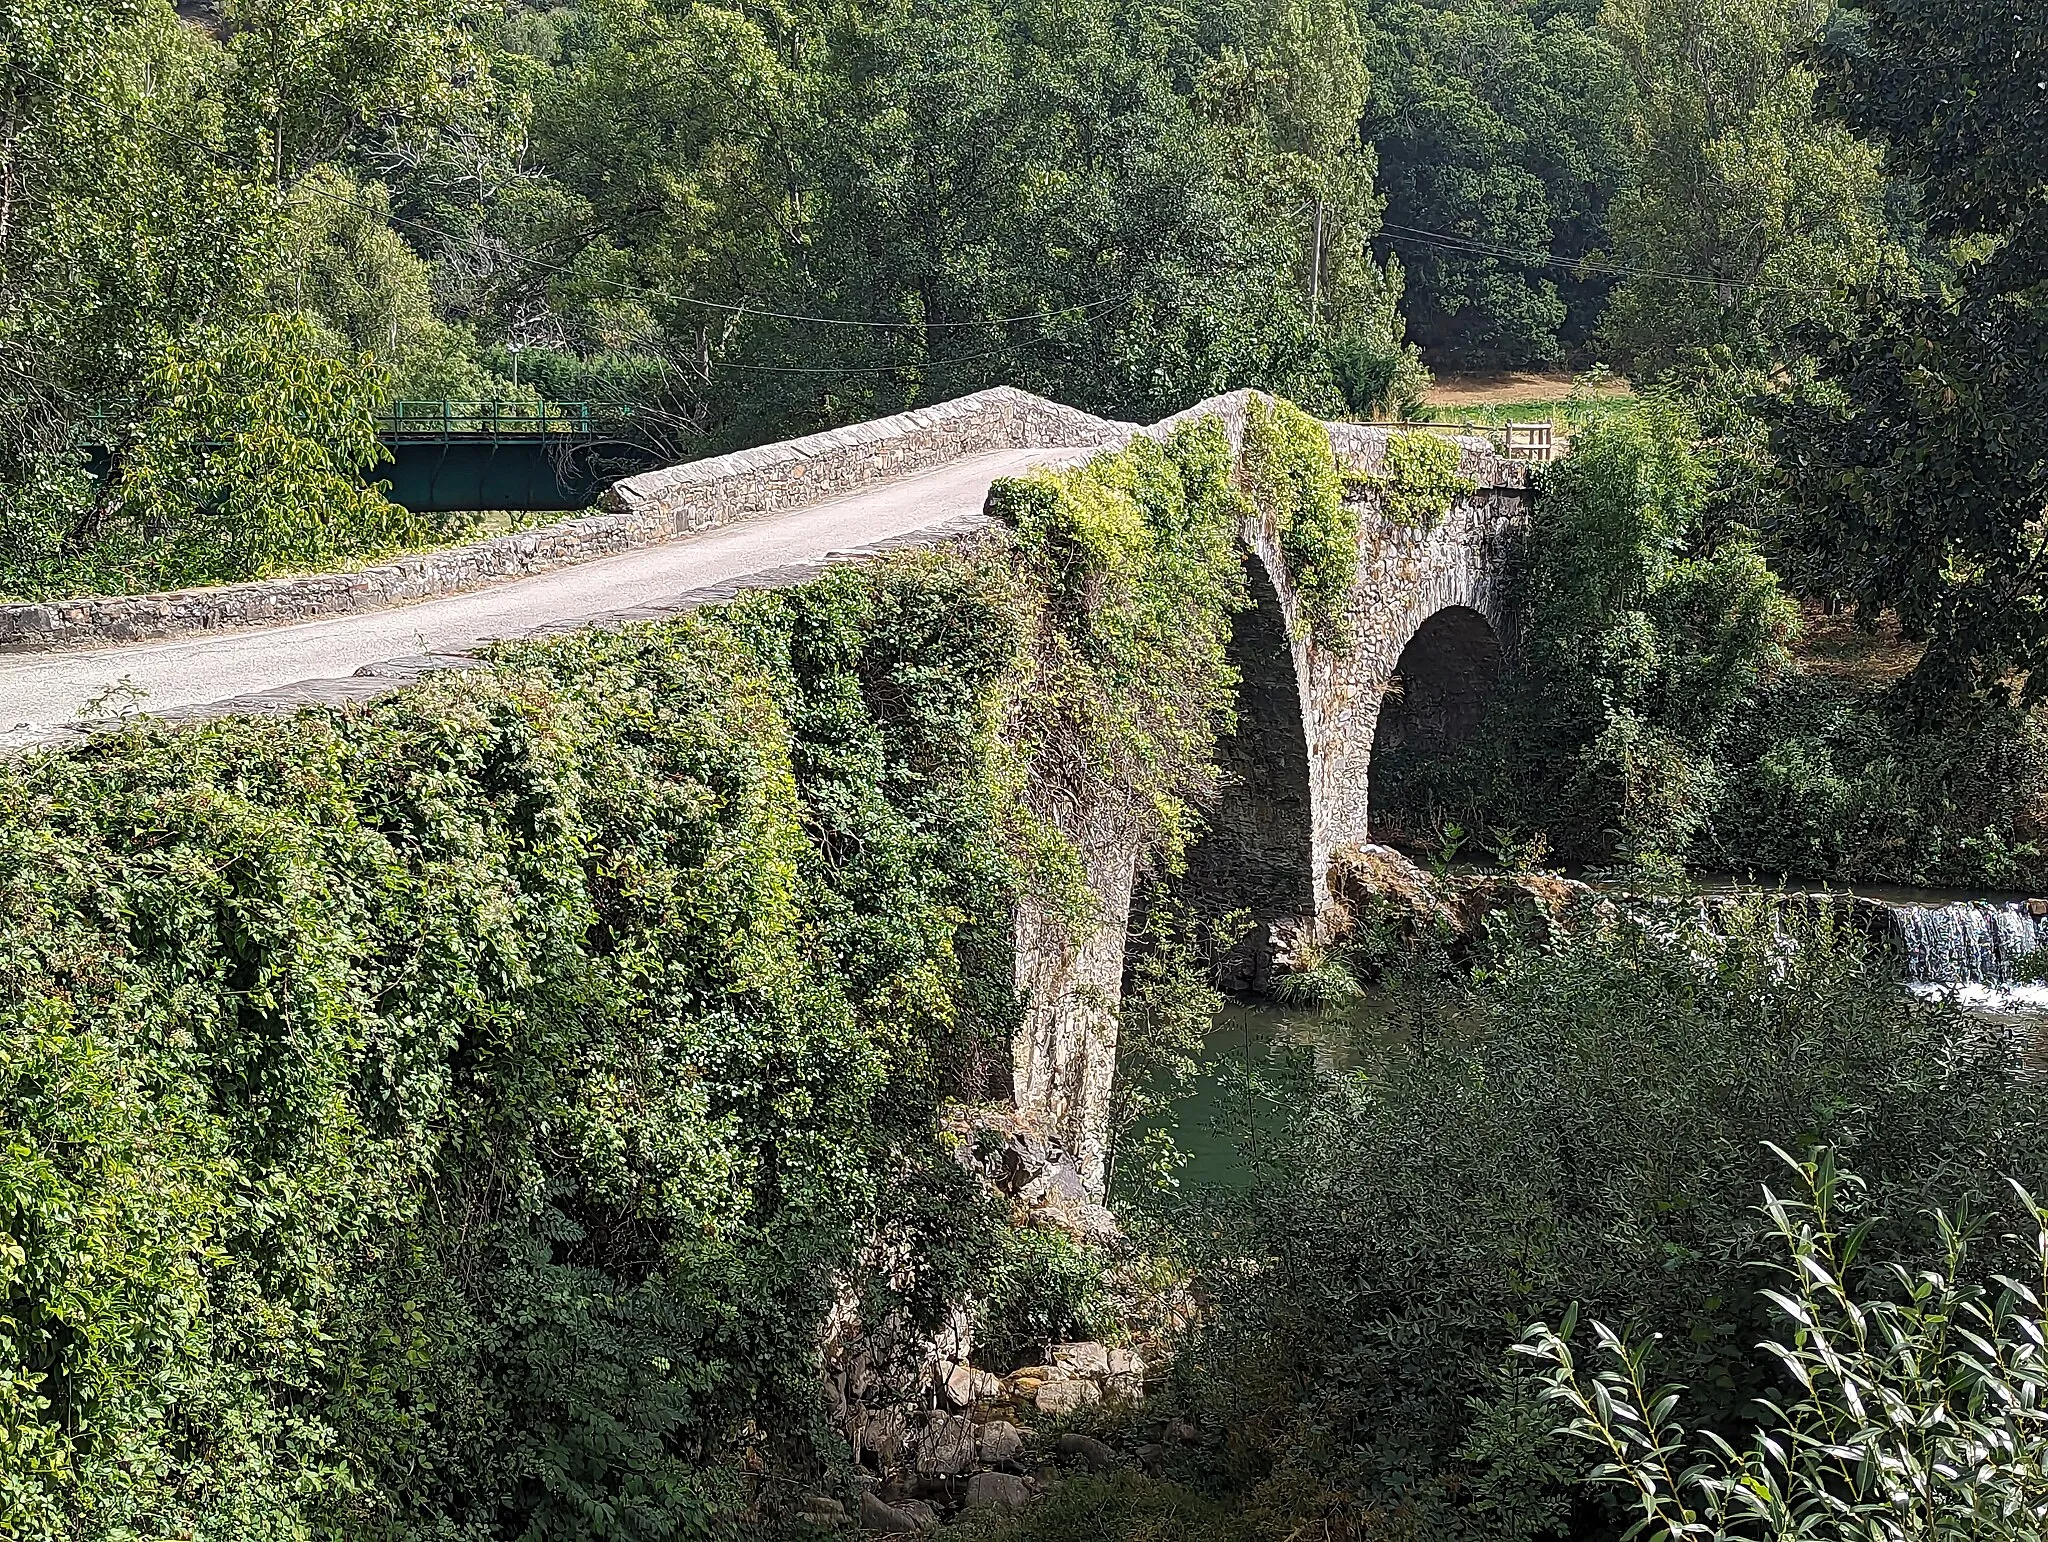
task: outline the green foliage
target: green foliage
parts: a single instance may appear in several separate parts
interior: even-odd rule
[[[1366,247],[1376,220],[1369,151],[1357,138],[1365,84],[1351,7],[1328,0],[1269,0],[1239,8],[1084,0],[1080,4],[882,3],[851,12],[722,10],[662,3],[585,5],[561,36],[558,72],[535,90],[534,144],[563,201],[550,240],[584,285],[603,275],[614,303],[652,321],[639,343],[672,364],[666,410],[693,441],[755,442],[1006,382],[1139,419],[1162,416],[1204,396],[1250,382],[1334,409],[1333,349],[1376,358],[1398,353],[1397,284]],[[516,286],[584,312],[589,295],[557,274],[531,271]],[[750,298],[751,315],[706,315],[696,298]],[[873,324],[820,326],[816,315]],[[1325,239],[1315,256],[1316,207]]]
[[[2017,1042],[1898,992],[1886,959],[1821,918],[1783,917],[1798,945],[1787,950],[1769,907],[1724,914],[1719,935],[1705,931],[1690,906],[1614,927],[1583,913],[1550,943],[1496,938],[1488,967],[1468,978],[1433,970],[1394,985],[1388,1027],[1354,1042],[1357,1069],[1288,1087],[1286,1127],[1258,1144],[1251,1187],[1213,1192],[1183,1227],[1211,1310],[1176,1362],[1183,1414],[1205,1432],[1208,1481],[1255,1508],[1287,1495],[1294,1508],[1267,1536],[1317,1516],[1343,1517],[1355,1536],[1604,1538],[1620,1534],[1627,1519],[1582,1502],[1575,1462],[1549,1436],[1557,1420],[1531,1369],[1506,1351],[1529,1324],[1559,1321],[1571,1304],[1640,1338],[1659,1332],[1660,1373],[1687,1384],[1703,1419],[1739,1443],[1758,1417],[1752,1399],[1776,1387],[1777,1366],[1753,1347],[1773,1326],[1752,1266],[1770,1230],[1753,1206],[1774,1165],[1764,1142],[1837,1145],[1869,1182],[1877,1223],[1864,1241],[1868,1260],[1917,1266],[1942,1256],[1923,1211],[1963,1200],[2034,1229],[2031,1214],[2013,1209],[2003,1174],[2035,1184],[2048,1169],[2040,1091]],[[1976,1267],[1985,1273],[2007,1261],[1996,1246]]]
[[[2048,867],[2048,731],[2034,715],[1996,706],[1955,711],[1930,724],[1915,723],[1884,690],[1861,690],[1820,677],[1794,675],[1765,690],[1725,740],[1719,793],[1696,852],[1705,864],[1742,871],[1925,885],[2002,889],[2040,886]]]
[[[249,577],[282,563],[330,562],[402,535],[388,506],[362,485],[378,376],[335,336],[308,337],[287,312],[340,299],[340,286],[282,301],[280,290],[307,287],[305,264],[286,279],[279,271],[350,223],[336,201],[354,183],[337,172],[300,180],[315,160],[345,155],[372,127],[398,135],[412,112],[436,111],[460,94],[459,31],[445,10],[364,0],[309,6],[297,0],[235,0],[225,47],[158,0],[107,6],[40,0],[0,22],[0,367],[0,593],[32,596]],[[347,233],[368,287],[410,284],[414,310],[427,303],[426,284],[366,192],[371,228]],[[292,208],[301,199],[330,214],[326,234],[308,234]]]
[[[274,316],[261,318],[245,336],[224,339],[202,332],[190,347],[172,347],[157,366],[150,385],[151,410],[135,425],[118,483],[123,530],[102,529],[97,542],[103,555],[118,552],[135,586],[163,588],[202,582],[223,574],[256,577],[283,570],[314,568],[395,545],[410,532],[409,516],[364,484],[361,473],[388,456],[375,437],[375,413],[388,379],[368,355],[339,359],[329,356],[305,321]]]
[[[1797,613],[1771,569],[1738,530],[1717,535],[1709,522],[1718,470],[1712,453],[1696,443],[1696,422],[1681,403],[1656,395],[1604,407],[1574,435],[1572,452],[1543,476],[1522,561],[1518,599],[1521,643],[1501,711],[1461,762],[1375,766],[1376,809],[1385,804],[1390,826],[1417,834],[1442,817],[1547,830],[1560,852],[1582,859],[1651,851],[1686,852],[1717,804],[1722,778],[1721,748],[1763,690],[1786,671]]]
[[[1357,480],[1379,494],[1384,512],[1396,525],[1427,530],[1447,516],[1455,499],[1475,492],[1476,483],[1458,474],[1462,452],[1456,441],[1428,432],[1396,434],[1388,440],[1380,473]]]
[[[491,671],[440,680],[359,710],[164,731],[143,724],[79,750],[9,763],[0,779],[0,1151],[5,1530],[22,1537],[91,1534],[659,1537],[736,1534],[745,1429],[807,1426],[816,1325],[836,1275],[930,1313],[988,1267],[958,1166],[937,1148],[931,1112],[942,1089],[982,1085],[1011,1028],[1009,788],[992,745],[1022,635],[1011,589],[998,573],[934,555],[836,576],[691,623],[508,648]],[[905,1265],[862,1281],[854,1245],[888,1216]]]
[[[1386,199],[1386,228],[1378,243],[1403,260],[1408,328],[1439,368],[1531,368],[1557,365],[1567,350],[1584,348],[1596,322],[1609,280],[1575,273],[1572,266],[1602,243],[1607,204],[1621,175],[1624,153],[1621,118],[1629,97],[1620,55],[1604,31],[1566,6],[1531,7],[1480,0],[1433,5],[1406,1],[1371,9],[1366,42],[1373,89],[1362,131],[1378,152],[1378,186]],[[1551,262],[1517,261],[1518,254],[1551,255]]]
[[[369,125],[380,127],[386,143],[403,146],[457,116],[480,63],[471,40],[483,8],[470,0],[226,0],[221,9],[228,40],[230,97],[237,117],[260,130],[264,172],[281,188],[343,154]]]
[[[1177,428],[1162,444],[1146,438],[1078,467],[995,483],[988,507],[1013,530],[1024,576],[1037,601],[1029,688],[1015,701],[1011,740],[1033,768],[1032,787],[1049,803],[1038,812],[1071,840],[1081,836],[1066,817],[1073,806],[1096,810],[1130,832],[1164,867],[1175,867],[1191,835],[1195,813],[1215,788],[1214,738],[1231,710],[1237,676],[1225,657],[1230,616],[1244,601],[1243,561],[1237,541],[1246,506],[1232,479],[1233,450],[1221,422],[1210,418]]]
[[[983,1276],[975,1281],[978,1355],[1021,1364],[1046,1356],[1054,1343],[1103,1337],[1114,1329],[1113,1303],[1105,1282],[1103,1255],[1063,1231],[1023,1226],[1004,1227]]]
[[[368,353],[389,376],[389,396],[408,401],[539,401],[531,386],[515,387],[475,359],[475,338],[441,320],[434,301],[432,271],[390,224],[390,194],[380,183],[360,184],[333,168],[319,168],[304,179],[285,235],[275,298],[282,307],[309,312],[320,326],[330,354]]]
[[[1591,1478],[1629,1488],[1642,1514],[1635,1534],[1698,1537],[1704,1542],[1825,1542],[1908,1537],[1937,1542],[2018,1542],[2038,1536],[2048,1492],[2048,1444],[2037,1411],[2048,1377],[2041,1322],[2048,1293],[2048,1213],[2019,1193],[2032,1253],[2020,1278],[2001,1278],[1995,1291],[1969,1281],[1973,1217],[1936,1215],[1941,1245],[1934,1268],[1881,1270],[1883,1295],[1864,1287],[1863,1241],[1873,1218],[1856,1219],[1860,1186],[1823,1151],[1795,1168],[1799,1197],[1787,1200],[1766,1191],[1765,1207],[1782,1260],[1765,1265],[1781,1282],[1765,1292],[1781,1336],[1764,1345],[1797,1392],[1765,1407],[1766,1421],[1745,1450],[1713,1430],[1687,1431],[1677,1412],[1687,1389],[1656,1384],[1652,1349],[1595,1322],[1604,1368],[1582,1376],[1567,1340],[1573,1330],[1532,1329],[1525,1348],[1546,1369],[1547,1395],[1571,1416],[1565,1430],[1601,1453]]]
[[[1813,0],[1616,0],[1604,12],[1604,30],[1623,60],[1633,89],[1627,100],[1628,173],[1608,214],[1612,257],[1630,269],[1611,294],[1601,333],[1632,373],[1644,375],[1677,366],[1694,373],[1723,366],[1771,370],[1804,355],[1797,334],[1819,317],[1844,318],[1861,295],[1909,293],[1914,281],[1878,149],[1816,112],[1816,79],[1805,57],[1833,7]]]
[[[1916,703],[1931,716],[1961,693],[1997,700],[2015,688],[2029,704],[2048,696],[2048,628],[2041,599],[2048,562],[2040,517],[2048,496],[2048,381],[2039,364],[2048,348],[2042,289],[2048,254],[2042,195],[2048,136],[2039,108],[2039,60],[2048,44],[2040,9],[1970,1],[1938,9],[1880,0],[1849,12],[1823,55],[1830,104],[1854,129],[1880,137],[1900,171],[1912,178],[1934,252],[1926,291],[1907,300],[1872,294],[1819,345],[1818,383],[1780,403],[1772,442],[1789,481],[1792,509],[1784,536],[1815,592],[1850,597],[1867,618],[1892,608],[1910,637],[1930,640],[1915,676]]]
[[[1357,509],[1345,502],[1343,481],[1323,425],[1289,401],[1266,402],[1256,397],[1247,402],[1243,449],[1243,477],[1253,507],[1277,537],[1301,615],[1308,623],[1311,635],[1327,646],[1339,646],[1344,639],[1343,614],[1356,576],[1360,525]]]
[[[1315,1009],[1337,1008],[1354,1003],[1363,995],[1363,989],[1343,951],[1312,943],[1298,945],[1292,966],[1275,977],[1272,986],[1274,998],[1284,1005]]]

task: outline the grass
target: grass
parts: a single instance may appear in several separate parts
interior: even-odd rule
[[[1870,689],[1893,684],[1909,673],[1919,660],[1925,645],[1901,638],[1895,617],[1884,616],[1873,631],[1864,631],[1849,614],[1830,616],[1818,602],[1802,603],[1800,633],[1793,646],[1794,655],[1806,673]]]
[[[1262,1532],[1257,1519],[1178,1484],[1127,1470],[1102,1477],[1076,1477],[1064,1481],[1018,1516],[1004,1517],[990,1511],[971,1512],[936,1533],[936,1542],[1253,1542]]]

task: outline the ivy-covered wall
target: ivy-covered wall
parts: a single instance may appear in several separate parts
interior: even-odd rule
[[[1216,746],[1238,694],[1227,645],[1245,594],[1245,531],[1290,530],[1323,592],[1341,590],[1345,511],[1329,451],[1288,408],[1264,420],[1274,443],[1242,466],[1227,423],[1207,415],[1083,465],[999,485],[981,544],[885,559],[673,622],[498,648],[483,670],[437,678],[364,706],[170,729],[144,722],[77,747],[0,763],[0,1537],[667,1539],[750,1534],[776,1474],[803,1470],[817,1409],[818,1327],[839,1284],[931,1322],[986,1270],[1000,1226],[939,1133],[943,1101],[1017,1094],[1099,1167],[1130,891],[1139,873],[1177,869],[1217,789]]]
[[[691,1537],[736,1513],[739,1431],[803,1429],[815,1396],[812,1345],[831,1282],[880,1215],[916,1216],[890,1189],[949,1183],[930,1117],[942,1090],[982,1091],[1002,1071],[1012,1022],[1008,784],[992,772],[995,727],[1019,657],[1019,607],[999,568],[928,555],[849,573],[697,621],[508,650],[489,673],[446,678],[356,712],[131,733],[0,768],[0,1528],[11,1535]],[[954,1275],[973,1266],[973,1205],[946,1216]],[[958,1285],[932,1276],[931,1305]]]
[[[1103,1185],[1127,922],[1140,869],[1176,870],[1217,789],[1216,740],[1232,717],[1238,674],[1226,657],[1231,615],[1246,601],[1240,533],[1250,507],[1237,483],[1237,453],[1222,421],[1205,416],[1086,465],[997,483],[989,506],[1014,534],[1014,553],[1030,603],[1028,687],[1018,696],[1007,736],[1025,769],[1025,800],[1046,843],[1071,859],[1045,865],[1069,876],[1064,886],[1036,883],[1020,895],[1016,943],[1026,1016],[1015,1042],[1014,1087],[1019,1103],[1052,1124],[1078,1158],[1086,1182]]]

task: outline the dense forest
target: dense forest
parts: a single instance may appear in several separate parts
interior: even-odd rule
[[[719,7],[654,0],[489,4],[468,0],[37,1],[0,21],[0,441],[8,520],[0,589],[22,594],[246,576],[424,537],[361,481],[375,474],[368,415],[389,400],[592,400],[614,409],[615,430],[669,459],[773,439],[1002,383],[1144,421],[1231,386],[1258,385],[1329,416],[1414,412],[1424,370],[1604,365],[1727,398],[1804,368],[1821,345],[1953,287],[1997,236],[1993,188],[1958,218],[1881,139],[1903,102],[1850,16],[1809,0],[1351,4],[1349,0],[1073,0]]]

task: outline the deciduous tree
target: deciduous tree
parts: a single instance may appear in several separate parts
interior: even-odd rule
[[[1847,16],[1824,53],[1827,103],[1843,122],[1884,142],[1896,169],[1911,180],[1929,237],[1943,257],[1926,292],[1902,304],[1868,301],[1821,355],[1819,387],[1785,407],[1775,435],[1797,511],[1791,535],[1821,584],[1852,597],[1866,617],[1894,607],[1909,635],[1931,640],[1916,675],[1923,703],[1932,706],[1958,692],[2048,698],[2048,246],[2048,12],[2006,0],[1875,0]]]

